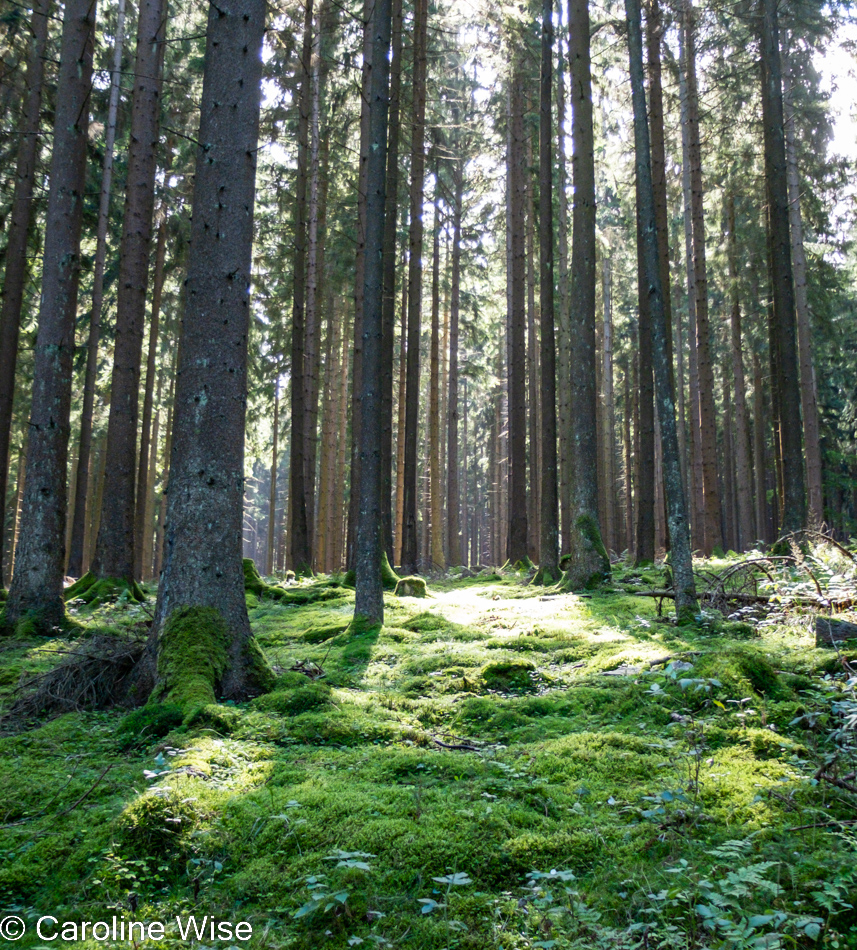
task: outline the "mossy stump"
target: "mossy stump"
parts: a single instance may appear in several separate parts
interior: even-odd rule
[[[409,576],[398,579],[394,592],[396,597],[414,597],[425,598],[427,589],[425,580],[417,576]]]
[[[133,580],[129,581],[121,578],[99,578],[91,572],[87,573],[64,591],[64,599],[68,602],[79,598],[88,606],[95,606],[99,604],[113,602],[123,597],[142,604],[146,599],[146,593],[138,583]]]

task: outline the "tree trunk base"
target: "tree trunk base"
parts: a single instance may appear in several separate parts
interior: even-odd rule
[[[129,581],[119,578],[98,578],[90,571],[63,592],[66,603],[79,598],[88,606],[96,606],[100,604],[113,602],[124,596],[128,599],[140,603],[146,601],[146,593],[136,581]]]

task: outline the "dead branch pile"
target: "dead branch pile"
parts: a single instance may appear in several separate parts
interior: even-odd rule
[[[147,641],[145,637],[120,637],[100,633],[69,649],[52,651],[63,658],[53,669],[23,681],[16,690],[17,697],[5,719],[19,722],[60,715],[69,711],[139,705],[147,699],[149,690],[141,687],[141,667]]]

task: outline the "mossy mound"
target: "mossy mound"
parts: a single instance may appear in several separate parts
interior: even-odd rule
[[[302,676],[304,683],[294,688],[277,690],[253,701],[254,706],[263,710],[277,713],[283,716],[293,716],[329,705],[331,701],[332,691],[328,684],[321,682],[313,682]]]
[[[120,749],[124,751],[144,746],[156,739],[162,738],[181,725],[184,718],[184,711],[180,705],[169,703],[147,705],[131,712],[121,721],[116,731],[117,741]]]
[[[534,689],[533,676],[536,670],[534,664],[524,661],[509,661],[489,664],[482,671],[482,678],[488,690],[503,692],[514,692],[530,690]]]
[[[395,587],[395,596],[400,597],[413,597],[424,598],[426,595],[426,583],[423,578],[416,576],[408,576],[399,579]]]
[[[84,626],[64,611],[61,616],[57,619],[56,611],[35,609],[28,611],[14,623],[9,621],[5,607],[0,610],[0,635],[10,635],[23,639],[30,639],[36,637],[55,637],[59,635],[71,638],[81,635],[85,630]]]
[[[262,600],[267,599],[294,606],[301,606],[324,600],[331,600],[343,597],[345,593],[339,580],[321,580],[303,585],[290,586],[286,588],[266,583],[259,573],[252,559],[244,558],[243,563],[245,594],[254,598],[253,607],[258,606]],[[248,600],[248,607],[252,604]]]
[[[141,603],[146,600],[146,594],[142,587],[134,580],[129,581],[121,578],[98,578],[93,572],[89,572],[63,591],[66,602],[74,600],[80,600],[89,607],[104,603],[110,603],[123,600]]]
[[[752,648],[732,647],[705,654],[695,663],[694,675],[714,678],[721,682],[731,694],[736,691],[746,695],[748,691],[773,699],[787,699],[792,693],[788,681],[777,673],[769,659],[760,652]]]

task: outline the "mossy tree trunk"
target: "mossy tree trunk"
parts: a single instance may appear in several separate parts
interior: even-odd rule
[[[157,696],[192,705],[212,697],[239,699],[264,690],[271,677],[252,636],[246,607],[242,558],[242,520],[250,274],[261,73],[261,46],[265,23],[265,0],[221,0],[209,8],[204,80],[193,203],[192,232],[182,344],[176,389],[173,449],[169,480],[165,559],[153,627],[158,649]],[[192,647],[194,636],[212,645],[209,656]]]
[[[95,26],[95,3],[91,0],[68,0],[65,7],[43,258],[42,286],[33,372],[33,384],[26,469],[27,475],[14,575],[5,608],[5,624],[11,627],[32,613],[45,628],[65,622],[63,590],[67,496],[66,485],[74,340],[80,266],[80,240],[86,167],[86,151]]]

